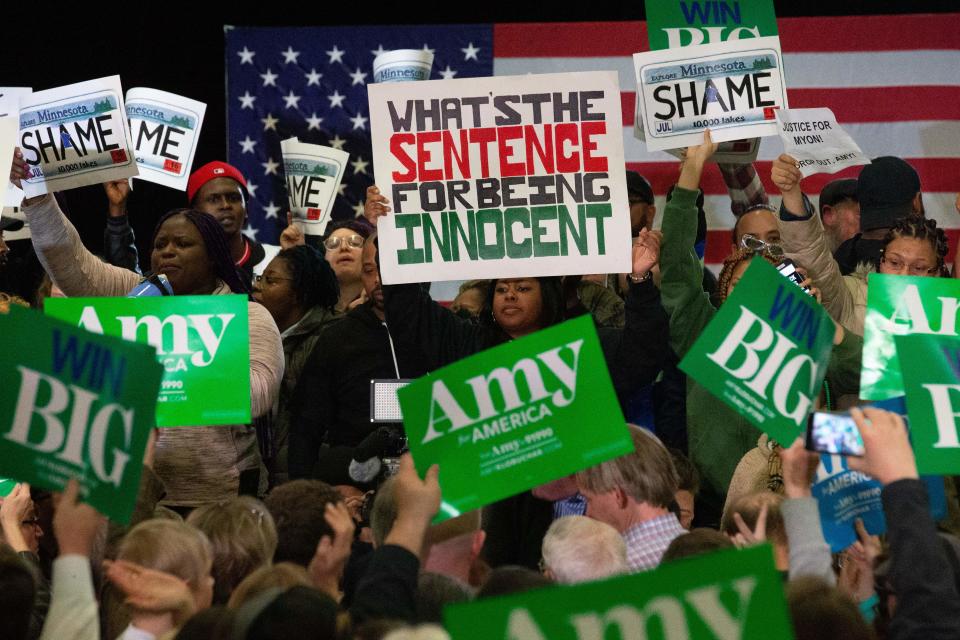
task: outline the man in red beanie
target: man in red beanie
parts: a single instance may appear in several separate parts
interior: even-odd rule
[[[223,227],[233,259],[240,270],[246,276],[248,283],[252,282],[253,268],[265,258],[265,251],[259,242],[242,234],[247,214],[246,206],[248,195],[245,178],[238,169],[224,162],[214,161],[201,167],[192,173],[188,181],[187,194],[189,205],[196,210],[213,215]]]

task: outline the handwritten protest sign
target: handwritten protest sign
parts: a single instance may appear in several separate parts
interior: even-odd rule
[[[958,336],[958,316],[960,312],[960,280],[948,278],[889,275],[874,273],[868,279],[867,307],[865,317],[860,396],[869,400],[881,400],[904,395],[904,386],[894,338],[898,335],[917,334],[951,337]]]
[[[784,145],[784,151],[798,161],[800,171],[804,177],[817,173],[834,173],[851,166],[869,164],[870,160],[866,157],[853,139],[840,127],[833,112],[828,108],[813,108],[809,109],[784,109],[776,111],[776,115],[780,137]]]
[[[130,144],[130,137],[119,75],[102,78],[34,93],[21,99],[19,145],[30,168],[29,177],[22,181],[25,194],[30,197],[52,192],[134,176],[138,172]]]
[[[911,440],[919,473],[933,475],[960,475],[960,338],[928,335],[895,336],[896,347],[905,388],[910,420]]]
[[[119,524],[128,522],[136,499],[145,447],[153,422],[161,371],[153,348],[93,334],[29,310],[13,306],[8,315],[0,313],[0,332],[8,344],[30,347],[0,349],[0,422],[4,431],[0,440],[0,467],[4,476],[52,490],[62,490],[71,476],[80,479],[86,501]]]
[[[26,87],[0,87],[0,119],[9,118],[14,119],[14,144],[16,144],[19,124],[19,110],[20,100],[31,93],[33,89]],[[2,206],[9,207],[18,207],[23,199],[23,191],[6,180],[6,186]],[[13,157],[7,155],[1,157]]]
[[[322,235],[329,221],[339,185],[349,158],[348,153],[338,149],[312,144],[303,143],[294,138],[281,141],[281,148],[290,209],[296,222],[307,235]]]
[[[806,420],[820,391],[830,358],[835,328],[828,314],[816,301],[761,258],[756,256],[727,299],[679,365],[681,369],[753,424],[780,443],[789,444],[806,429]]]
[[[591,317],[584,316],[480,353],[440,369],[398,391],[406,431],[417,470],[422,474],[434,463],[439,463],[442,500],[439,522],[634,450],[608,373],[604,356]]]
[[[631,242],[623,159],[622,117],[617,76],[612,71],[378,84],[368,86],[376,183],[391,200],[394,213],[379,219],[380,257],[385,284],[441,280],[629,271]]]
[[[146,343],[156,348],[156,357],[163,366],[164,373],[157,406],[157,427],[245,424],[251,421],[249,363],[248,303],[244,296],[235,295],[127,298],[49,298],[43,307],[47,314],[96,333],[122,337],[126,340]]]
[[[138,178],[181,190],[186,188],[206,107],[203,103],[171,93],[147,88],[132,88],[126,94],[126,113],[128,117],[135,157],[140,171]]]
[[[721,142],[746,138],[776,135],[775,110],[788,107],[785,80],[779,38],[770,36],[715,44],[633,54],[638,87],[637,99],[640,104],[648,151],[679,148],[701,143],[704,129],[711,129],[715,141]]]
[[[571,586],[556,586],[503,597],[482,599],[471,603],[452,605],[444,609],[445,626],[453,640],[475,639],[574,640],[617,638],[633,640],[660,638],[671,640],[713,640],[717,639],[762,640],[794,637],[783,593],[783,581],[776,570],[770,545],[763,544],[741,550],[729,549],[662,564],[656,570]]]

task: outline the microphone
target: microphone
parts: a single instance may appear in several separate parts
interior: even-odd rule
[[[127,295],[127,297],[139,297],[162,296],[174,295],[172,288],[165,274],[149,274],[142,279]]]

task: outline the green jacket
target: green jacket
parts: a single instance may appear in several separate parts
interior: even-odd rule
[[[669,318],[671,346],[681,360],[717,312],[702,287],[702,266],[694,248],[697,228],[696,192],[677,187],[665,208],[662,226],[663,239],[660,259],[661,273],[661,299]],[[746,419],[688,376],[687,383],[687,419],[689,455],[701,474],[701,500],[710,512],[718,516],[724,504],[724,497],[735,469],[742,456],[755,447],[761,432]],[[827,375],[832,397],[858,392],[862,339],[847,331],[843,342],[834,348]]]

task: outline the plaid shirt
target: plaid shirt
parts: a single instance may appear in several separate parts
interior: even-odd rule
[[[717,164],[728,190],[731,200],[731,210],[737,218],[744,213],[754,205],[761,204],[769,204],[769,199],[753,164]]]
[[[658,566],[663,555],[672,540],[686,532],[681,526],[675,514],[668,514],[651,519],[634,526],[624,532],[623,536],[627,549],[627,564],[630,572],[638,572],[652,569]]]

